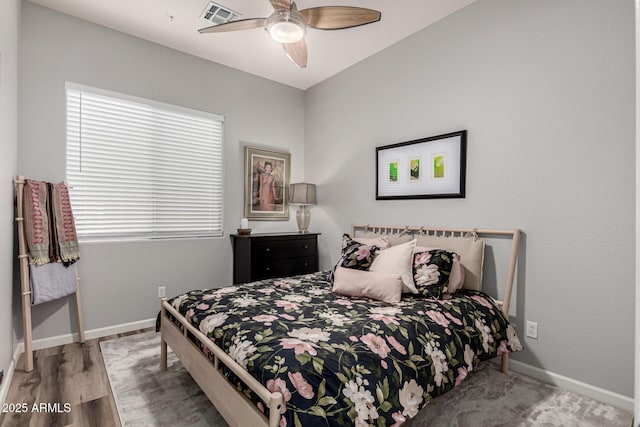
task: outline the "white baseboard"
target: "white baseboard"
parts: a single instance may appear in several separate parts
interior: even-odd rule
[[[579,381],[542,369],[530,365],[516,360],[510,359],[509,364],[510,369],[520,373],[540,380],[549,384],[554,385],[601,402],[614,406],[633,413],[634,407],[634,399],[620,394],[616,393]]]
[[[12,378],[15,371],[16,364],[19,356],[21,352],[16,348],[14,352],[13,357],[11,361],[8,369],[3,378],[2,386],[0,388],[0,405],[4,404],[5,401],[8,394]]]
[[[85,340],[94,339],[103,337],[147,328],[155,326],[156,319],[152,318],[139,321],[85,331]],[[5,402],[19,356],[24,352],[24,342],[19,342],[14,352],[13,359],[3,379],[2,385],[0,388],[0,406]],[[33,340],[32,345],[34,350],[42,349],[72,343],[78,341],[78,333],[73,333],[47,338]]]
[[[118,334],[156,326],[155,325],[156,319],[154,318],[123,324],[115,325],[107,327],[89,330],[85,330],[85,340],[99,338],[115,334]],[[34,350],[42,349],[56,346],[69,344],[78,341],[78,333],[73,333],[47,338],[33,340],[32,345]],[[24,344],[22,341],[18,343],[17,349],[21,354],[24,350]]]

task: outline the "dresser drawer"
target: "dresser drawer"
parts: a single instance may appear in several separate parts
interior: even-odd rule
[[[256,261],[264,259],[276,259],[314,255],[317,251],[317,239],[306,239],[294,239],[284,240],[264,239],[266,240],[257,239],[252,246],[252,256]]]
[[[292,275],[295,270],[289,258],[281,258],[279,259],[262,259],[255,262],[252,272],[252,280],[261,280],[266,278],[279,277],[285,277],[289,275]]]
[[[299,273],[298,274],[310,273],[313,272],[318,271],[318,264],[316,256],[305,257],[295,258],[296,269]]]
[[[256,260],[253,271],[253,280],[259,280],[274,277],[284,277],[299,274],[311,273],[317,271],[317,260],[315,256],[308,256],[306,257],[294,257]]]
[[[279,278],[310,273],[318,271],[319,266],[318,249],[318,233],[301,234],[297,233],[269,233],[271,234],[237,235],[231,235],[233,250],[233,279],[235,284],[271,278]]]

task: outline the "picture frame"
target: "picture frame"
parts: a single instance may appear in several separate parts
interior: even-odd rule
[[[244,217],[250,220],[289,220],[289,208],[288,204],[290,175],[290,167],[291,157],[290,153],[269,150],[253,147],[245,146],[244,158],[244,181],[245,185],[244,194]]]
[[[376,147],[376,200],[455,198],[465,198],[467,130],[462,130],[440,135],[409,141]]]

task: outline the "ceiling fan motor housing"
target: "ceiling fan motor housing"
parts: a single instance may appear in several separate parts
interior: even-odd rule
[[[293,9],[294,10],[277,10],[267,19],[266,28],[267,31],[274,40],[281,43],[295,43],[301,40],[305,35],[308,29],[306,22],[297,10]]]

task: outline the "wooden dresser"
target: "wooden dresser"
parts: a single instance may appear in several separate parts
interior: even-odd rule
[[[233,283],[236,284],[271,278],[283,277],[314,272],[318,271],[319,265],[317,238],[320,233],[256,233],[258,234],[245,235],[231,234],[233,250]]]

